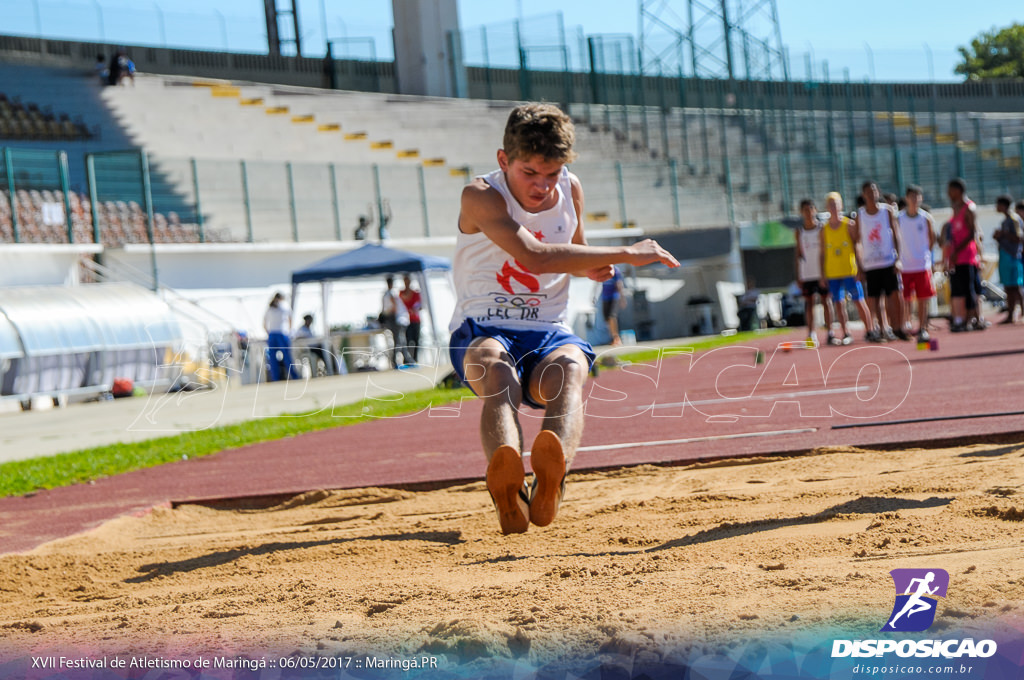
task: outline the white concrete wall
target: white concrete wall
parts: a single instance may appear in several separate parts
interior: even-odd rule
[[[401,93],[408,94],[450,97],[459,96],[464,87],[465,77],[453,78],[448,40],[448,33],[458,33],[457,0],[392,0],[394,23],[394,47],[398,86]],[[464,74],[464,68],[459,64],[456,69]]]

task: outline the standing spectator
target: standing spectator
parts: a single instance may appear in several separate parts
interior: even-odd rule
[[[119,85],[126,79],[130,80],[134,88],[134,79],[136,67],[134,63],[127,55],[126,50],[120,50],[117,55],[117,61],[119,74],[117,84]]]
[[[855,224],[852,219],[842,214],[843,204],[841,195],[835,191],[827,195],[827,208],[830,214],[829,220],[821,229],[821,256],[822,286],[827,283],[843,336],[839,342],[843,345],[851,344],[853,339],[849,331],[846,301],[848,296],[856,305],[861,319],[864,323],[869,338],[873,336],[874,327],[872,319],[864,299],[863,288],[857,274],[862,271],[859,250],[855,247],[858,240]]]
[[[106,56],[98,53],[94,67],[94,71],[101,85],[108,85],[109,73],[106,61]]]
[[[361,214],[358,219],[358,224],[354,231],[354,239],[358,241],[366,240],[369,223],[367,216]]]
[[[121,80],[121,64],[119,60],[120,52],[116,52],[109,60],[109,67],[107,70],[107,84],[114,86],[119,85]]]
[[[932,282],[933,264],[932,251],[936,243],[933,218],[921,205],[924,191],[918,186],[913,185],[907,188],[905,199],[906,208],[897,215],[902,246],[902,269],[901,274],[905,304],[903,330],[911,333],[911,299],[916,296],[917,300],[919,329],[917,333],[917,342],[927,342],[930,338],[927,331],[929,300],[934,297],[936,292]]]
[[[407,274],[403,278],[404,287],[400,294],[401,300],[408,312],[409,322],[405,333],[408,352],[407,362],[415,364],[418,360],[421,324],[420,314],[422,305],[421,293],[412,287],[411,277]]]
[[[975,288],[975,280],[980,260],[977,240],[976,211],[974,202],[966,196],[965,182],[957,177],[948,183],[947,193],[953,210],[953,216],[949,222],[948,238],[944,244],[944,259],[950,282],[952,316],[950,330],[954,332],[962,332],[968,330],[966,319],[968,314],[979,307]]]
[[[614,271],[613,277],[603,282],[601,288],[602,314],[611,337],[611,346],[618,346],[622,345],[618,323],[618,312],[625,300],[623,278],[621,271],[618,267],[613,265]]]
[[[329,347],[325,348],[323,344],[314,344],[310,343],[307,347],[312,355],[319,358],[330,373],[335,375],[339,374],[338,365],[334,360],[333,354],[329,351]],[[308,340],[316,337],[313,331],[312,326],[314,319],[313,314],[305,314],[303,317],[303,325],[298,328],[293,336],[297,339]],[[315,364],[312,368],[313,378],[317,373]]]
[[[406,345],[406,330],[409,324],[409,316],[407,308],[402,302],[399,292],[394,287],[394,279],[391,275],[386,278],[387,289],[382,297],[381,325],[391,333],[393,343],[390,355],[391,362],[396,369],[401,365],[398,360],[399,351],[402,350],[403,361],[407,360],[408,349]]]
[[[868,335],[868,340],[879,342],[898,339],[909,340],[910,336],[904,331],[902,319],[903,302],[901,292],[900,263],[900,242],[895,212],[889,203],[879,203],[879,191],[875,182],[867,181],[862,186],[862,193],[865,203],[857,212],[856,229],[859,236],[854,245],[860,250],[863,267],[862,275],[865,285],[868,306],[878,325],[876,331]]]
[[[1022,300],[1021,288],[1024,284],[1024,265],[1022,265],[1022,243],[1024,243],[1024,227],[1019,216],[1011,210],[1012,200],[1008,195],[998,196],[996,203],[997,210],[1005,217],[993,237],[999,246],[999,271],[1000,279],[1007,296],[1006,307],[1007,317],[1000,323],[1009,324],[1016,322],[1015,314],[1018,307],[1024,315],[1024,300]]]
[[[757,308],[760,292],[753,277],[747,277],[746,290],[742,295],[738,296],[738,307],[739,331],[752,331],[760,329],[760,324],[761,320]]]
[[[797,233],[796,246],[796,272],[804,302],[805,323],[808,329],[808,342],[811,347],[818,347],[818,341],[815,330],[815,295],[819,298],[823,307],[825,325],[827,329],[827,341],[831,346],[839,343],[832,330],[832,307],[828,288],[821,283],[822,276],[821,263],[821,224],[818,220],[816,207],[812,199],[803,199],[800,205],[803,224]]]
[[[298,374],[292,362],[289,337],[291,326],[291,311],[282,293],[275,293],[264,316],[264,327],[267,333],[267,350],[269,375],[270,381],[278,381],[286,376],[290,378],[299,378]]]

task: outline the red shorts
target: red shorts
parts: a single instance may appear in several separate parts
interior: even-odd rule
[[[916,296],[918,300],[928,299],[935,296],[936,292],[932,282],[931,271],[921,271],[919,272],[902,272],[903,294],[904,299],[909,300]]]

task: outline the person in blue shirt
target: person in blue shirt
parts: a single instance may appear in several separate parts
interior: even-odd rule
[[[611,336],[611,346],[617,346],[622,345],[618,325],[618,312],[625,300],[624,295],[623,276],[618,267],[614,267],[614,273],[612,277],[602,283],[601,297],[602,303],[602,314]]]

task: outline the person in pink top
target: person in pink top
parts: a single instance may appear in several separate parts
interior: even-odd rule
[[[949,182],[947,190],[954,216],[950,220],[949,238],[944,245],[944,260],[950,283],[952,316],[950,330],[955,333],[967,330],[966,320],[968,311],[976,308],[978,304],[975,289],[975,279],[980,261],[977,242],[976,204],[966,196],[965,182],[957,177]]]

